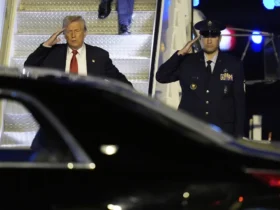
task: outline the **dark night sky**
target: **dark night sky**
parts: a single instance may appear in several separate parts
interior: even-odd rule
[[[262,3],[262,0],[200,0],[200,5],[196,8],[203,12],[208,19],[214,19],[222,21],[226,25],[237,28],[243,28],[253,30],[258,30],[263,31],[272,32],[276,34],[280,34],[280,7],[273,10],[269,10],[265,9]],[[263,79],[263,73],[264,69],[263,64],[263,52],[255,53],[250,47],[244,61],[245,72],[245,76],[247,80],[256,79]],[[235,49],[230,53],[241,57],[246,45],[248,38],[238,37]]]
[[[264,31],[269,31],[277,33],[280,33],[279,21],[280,9],[276,7],[276,9],[272,10],[266,10],[262,4],[262,0],[200,0],[200,4],[197,8],[203,11],[206,16],[212,19],[217,19],[221,20],[225,23],[238,27],[249,28],[247,27],[258,28]]]

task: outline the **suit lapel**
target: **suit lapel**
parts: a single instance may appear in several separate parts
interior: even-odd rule
[[[62,69],[60,70],[65,71],[66,66],[67,50],[67,46],[66,44],[64,45],[60,48],[58,53],[56,53],[56,60],[58,67],[58,69]]]
[[[199,51],[199,55],[200,67],[204,66],[203,67],[205,70],[205,62],[204,53],[202,50],[200,53]]]
[[[222,57],[223,57],[221,52],[219,52],[218,55],[213,71],[214,76],[213,74],[214,78],[215,77],[219,76],[222,70]]]
[[[94,57],[94,53],[92,49],[89,45],[85,44],[86,48],[86,55],[87,71],[87,75],[97,75],[98,73],[98,69],[96,67],[95,62],[96,62]]]
[[[200,98],[204,98],[205,96],[205,87],[206,73],[206,69],[204,55],[203,51],[201,52],[199,52],[198,58],[199,60],[198,65],[196,71],[198,71],[200,82],[199,80],[200,89],[199,87],[197,93]]]
[[[90,50],[87,44],[85,44],[86,48],[86,57],[87,69],[89,75],[91,71],[91,53],[89,52]]]
[[[223,53],[219,52],[219,56],[218,56],[214,71],[215,71],[213,79],[213,81],[215,84],[217,91],[217,96],[220,92],[221,95],[223,95],[229,92],[230,91],[230,87],[231,83],[230,81],[221,81],[221,74],[227,73],[232,74],[232,72],[228,72],[228,71],[226,68],[227,66],[224,59],[225,59],[225,57]]]

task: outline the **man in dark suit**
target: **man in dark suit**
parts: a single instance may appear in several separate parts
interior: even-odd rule
[[[89,45],[84,43],[84,40],[87,34],[87,29],[85,21],[81,16],[66,16],[63,21],[63,28],[55,33],[45,42],[40,45],[27,59],[24,64],[24,66],[31,66],[52,68],[71,73],[83,75],[100,76],[114,79],[132,86],[132,85],[126,78],[113,64],[108,52],[98,47]],[[63,33],[68,44],[58,44],[59,40],[58,36]]]
[[[111,78],[132,86],[132,85],[120,71],[113,65],[108,52],[98,47],[85,44],[84,40],[87,34],[87,29],[85,21],[81,16],[66,16],[63,21],[63,28],[55,33],[45,42],[40,45],[27,59],[23,66],[53,68],[70,73],[82,75],[101,76],[109,79]],[[68,152],[62,153],[62,151],[57,151],[53,143],[55,141],[54,137],[51,137],[49,133],[45,132],[41,127],[35,137],[30,148],[37,152],[33,158],[38,161],[63,161],[71,159]],[[68,44],[57,44],[60,40],[58,36],[63,33]]]
[[[200,30],[200,36],[188,43],[180,50],[175,52],[170,59],[160,66],[156,74],[156,80],[161,83],[167,83],[179,81],[182,89],[182,96],[179,108],[205,121],[218,126],[224,131],[237,137],[243,136],[244,129],[245,111],[244,73],[242,64],[240,60],[219,50],[219,44],[221,40],[221,30],[227,28],[217,21],[204,20],[199,22],[195,25],[195,29]],[[199,39],[202,51],[198,53],[191,53],[191,46]]]

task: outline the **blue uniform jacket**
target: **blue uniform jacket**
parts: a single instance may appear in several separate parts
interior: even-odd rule
[[[182,89],[182,96],[179,109],[185,111],[206,122],[217,125],[226,132],[237,137],[244,135],[245,107],[244,75],[242,62],[235,57],[222,52],[219,52],[215,66],[212,74],[208,79],[203,52],[196,53],[185,55],[186,56],[178,55],[176,51],[173,56],[163,64],[161,65],[156,74],[156,80],[161,83],[169,83],[179,81]]]

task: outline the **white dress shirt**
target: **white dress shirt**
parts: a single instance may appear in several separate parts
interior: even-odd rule
[[[214,68],[217,60],[218,53],[210,60],[212,61],[210,65],[211,67],[211,72],[213,73]],[[205,65],[207,68],[208,63],[207,65],[208,58],[207,60],[206,54],[204,54]]]
[[[86,47],[84,43],[83,46],[79,49],[77,50],[78,52],[76,56],[78,64],[78,74],[81,75],[87,75],[87,66],[86,51]],[[72,50],[69,46],[67,49],[67,53],[66,62],[65,72],[69,73],[70,71],[70,63],[73,56]]]

